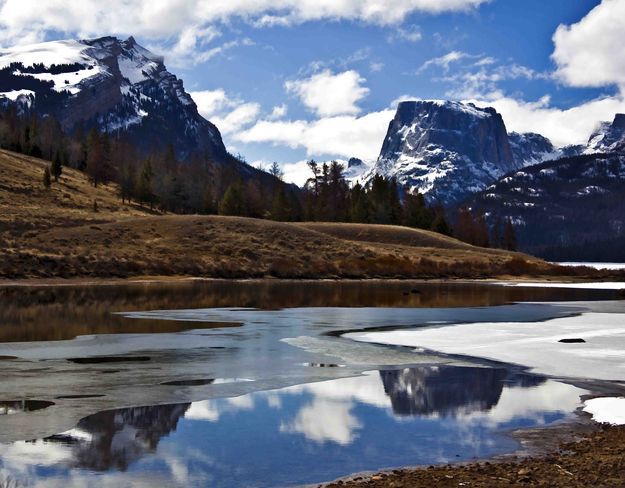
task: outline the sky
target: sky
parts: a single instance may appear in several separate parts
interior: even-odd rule
[[[494,107],[503,115],[508,131],[539,132],[560,146],[585,142],[599,121],[611,120],[616,112],[625,112],[625,51],[622,40],[625,29],[625,0],[109,0],[0,0],[0,47],[50,40],[115,35],[122,38],[132,35],[144,46],[164,56],[167,68],[182,79],[202,114],[218,126],[228,149],[255,165],[282,164],[287,180],[298,181],[304,177],[305,161],[358,158],[375,161],[398,102],[407,99],[453,99]]]

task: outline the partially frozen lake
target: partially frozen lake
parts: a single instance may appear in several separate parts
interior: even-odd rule
[[[508,433],[519,428],[541,427],[574,418],[589,390],[579,369],[608,346],[592,343],[619,329],[624,307],[615,290],[508,287],[475,283],[363,282],[342,283],[252,282],[202,282],[171,285],[144,284],[138,287],[107,287],[7,289],[1,291],[0,328],[4,399],[0,397],[0,480],[13,480],[26,485],[80,486],[111,483],[124,486],[288,486],[325,481],[359,471],[466,460],[511,452],[520,446]],[[479,334],[454,335],[463,327],[488,327],[488,341],[494,345],[511,323],[525,331],[518,349],[531,359],[532,331],[536,331],[536,347],[566,337],[584,335],[587,344],[560,344],[578,352],[579,364],[567,374],[536,368],[534,362],[492,356],[479,349]],[[397,347],[388,338],[420,333],[447,335],[456,348],[451,352],[416,340]],[[602,314],[603,323],[592,333],[592,320],[566,331],[549,327],[562,321],[578,321],[587,314]]]

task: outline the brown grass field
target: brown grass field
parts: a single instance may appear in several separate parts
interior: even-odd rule
[[[310,279],[333,278],[468,278],[569,276],[606,278],[610,275],[589,270],[573,270],[561,268],[524,254],[475,247],[435,233],[396,226],[324,223],[285,223],[238,217],[158,214],[135,204],[122,204],[113,185],[92,187],[83,173],[65,167],[61,179],[46,190],[41,182],[46,161],[0,150],[0,279],[53,278],[122,278],[152,276],[188,276],[224,278],[261,278],[268,277]]]

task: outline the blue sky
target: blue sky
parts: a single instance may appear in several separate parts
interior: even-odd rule
[[[182,78],[203,113],[221,129],[227,147],[253,163],[279,161],[289,173],[296,171],[308,157],[322,160],[355,156],[370,160],[376,157],[398,100],[406,98],[458,99],[496,107],[504,117],[509,130],[542,132],[558,145],[582,142],[600,120],[611,119],[616,111],[624,111],[625,61],[621,40],[625,27],[625,0],[119,0],[113,0],[104,7],[94,0],[50,0],[43,5],[36,0],[0,0],[0,44],[5,45],[71,37],[93,37],[103,35],[134,36],[142,44],[165,55],[167,67]]]

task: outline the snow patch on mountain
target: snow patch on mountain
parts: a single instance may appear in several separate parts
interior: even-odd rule
[[[20,90],[13,90],[8,92],[4,92],[0,93],[0,97],[4,97],[8,99],[13,101],[17,101],[20,97],[28,97],[33,96],[36,94],[31,90],[22,89]]]
[[[394,177],[402,185],[424,194],[431,201],[439,201],[449,206],[460,201],[471,193],[481,190],[509,171],[522,167],[515,160],[502,117],[493,108],[479,108],[471,104],[451,101],[434,100],[402,101],[398,106],[395,117],[391,122],[378,160],[367,173],[365,179],[369,180],[377,173],[387,177]]]
[[[625,151],[625,114],[616,114],[613,122],[602,122],[591,135],[584,153],[592,153],[601,152],[605,153],[612,152],[621,152]]]
[[[57,41],[11,47],[13,48],[0,50],[0,70],[5,68],[13,63],[18,63],[26,67],[31,67],[40,64],[49,69],[52,65],[67,65],[77,63],[87,63],[93,58],[85,52],[90,48],[81,41],[73,40],[61,40]]]
[[[111,36],[90,40],[75,40],[55,41],[0,50],[0,104],[15,103],[20,111],[31,110],[42,116],[51,115],[56,116],[66,130],[71,130],[79,124],[87,127],[97,125],[101,131],[123,133],[147,151],[169,143],[173,143],[182,159],[198,150],[216,159],[223,159],[227,155],[220,134],[215,126],[201,117],[193,100],[185,90],[182,81],[167,71],[162,58],[137,44],[133,36],[124,41]]]

